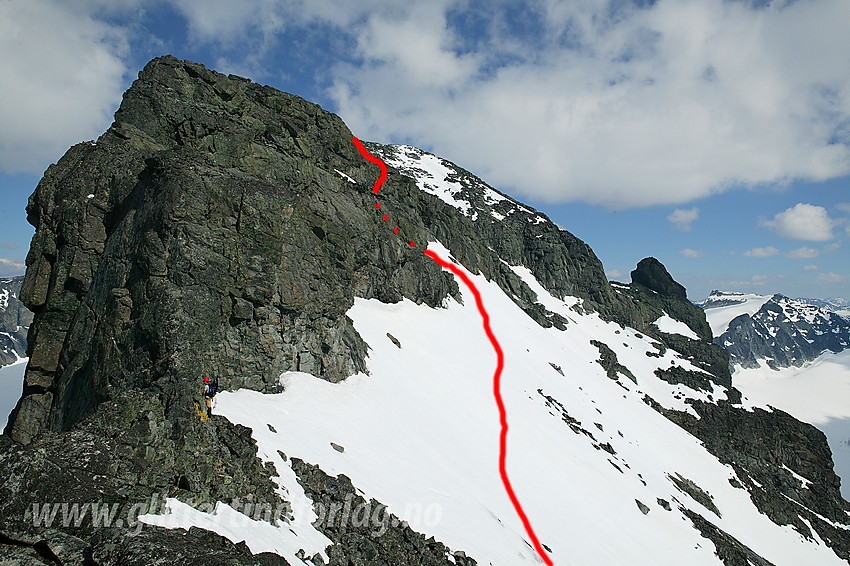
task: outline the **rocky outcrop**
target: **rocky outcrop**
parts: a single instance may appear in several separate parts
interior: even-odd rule
[[[330,511],[317,518],[316,527],[335,543],[330,549],[328,566],[347,566],[351,564],[414,564],[426,566],[476,566],[476,561],[466,556],[463,551],[453,551],[432,537],[428,538],[412,530],[407,523],[389,512],[386,507],[374,500],[368,502],[357,493],[349,478],[343,475],[336,477],[329,476],[316,466],[312,466],[294,458],[292,465],[306,493],[318,508],[326,510],[338,509],[335,517]],[[344,520],[344,513],[353,509],[353,514],[362,515],[354,520]]]
[[[165,57],[150,63],[127,93],[110,129],[95,142],[77,145],[48,170],[30,200],[27,217],[36,228],[21,297],[36,312],[23,398],[11,420],[10,435],[25,443],[44,431],[67,430],[119,390],[154,387],[174,415],[188,413],[202,375],[216,375],[224,388],[246,387],[273,392],[281,371],[301,369],[334,382],[365,369],[366,347],[345,315],[355,296],[394,302],[404,297],[436,306],[457,287],[434,263],[387,231],[372,207],[374,167],[360,157],[351,142],[351,133],[337,117],[306,101],[245,80],[212,72],[199,65]],[[490,216],[472,220],[433,196],[418,190],[411,178],[392,170],[382,192],[383,210],[392,215],[409,239],[423,243],[440,239],[466,267],[494,279],[543,325],[565,323],[535,303],[534,293],[504,264],[526,265],[554,295],[574,294],[585,299],[587,308],[615,312],[617,301],[606,281],[602,266],[586,244],[546,220],[531,222],[523,215],[500,221]]]
[[[18,475],[28,482],[9,496],[9,504],[38,499],[57,502],[63,483],[46,479],[56,463],[36,464],[39,453],[65,459],[59,466],[113,479],[102,484],[100,495],[120,503],[163,491],[192,504],[265,494],[273,501],[275,488],[250,441],[250,431],[220,421],[200,419],[202,376],[215,376],[222,388],[246,387],[275,392],[281,371],[299,369],[335,382],[365,368],[366,347],[345,315],[356,295],[395,302],[403,297],[437,306],[456,286],[432,262],[391,236],[370,212],[373,171],[351,144],[351,133],[339,118],[306,101],[242,79],[212,72],[199,65],[166,57],[149,64],[125,96],[112,127],[95,142],[79,143],[48,170],[27,204],[28,219],[36,228],[20,297],[36,314],[30,333],[24,391],[5,431],[12,440],[32,446],[20,449]],[[397,213],[410,218],[405,228],[421,242],[428,234],[413,209]],[[416,203],[409,180],[396,179],[397,202]],[[342,171],[359,182],[351,184],[334,171]],[[3,516],[24,521],[24,515],[16,511]],[[14,462],[6,459],[2,468],[5,476]],[[6,532],[21,531],[16,522]]]
[[[33,317],[32,312],[27,309],[19,298],[23,277],[17,277],[0,279],[0,366],[6,365],[26,356],[26,341],[27,333]]]
[[[712,342],[712,333],[703,310],[689,301],[684,287],[675,281],[663,265],[657,259],[650,257],[640,261],[636,269],[631,274],[633,282],[629,285],[615,283],[613,287],[619,299],[615,306],[616,311],[611,316],[616,321],[645,333],[659,341],[662,352],[670,348],[680,353],[693,364],[705,372],[700,374],[685,372],[681,367],[675,366],[655,373],[671,383],[683,383],[696,389],[712,391],[712,382],[732,390],[731,375],[729,368],[729,354],[720,346]],[[697,340],[677,333],[665,333],[654,323],[664,315],[683,323],[696,335]]]
[[[699,418],[687,413],[663,409],[656,405],[656,409],[701,440],[709,451],[734,469],[744,483],[735,487],[746,489],[755,505],[778,525],[789,525],[806,538],[813,538],[812,528],[842,559],[850,560],[850,541],[846,534],[847,516],[850,512],[850,503],[842,499],[839,492],[840,480],[833,470],[832,456],[823,433],[813,426],[799,421],[782,411],[748,410],[726,401],[714,403],[689,401]],[[713,531],[704,524],[699,529],[716,543],[726,539],[708,535]],[[740,549],[726,548],[723,552],[734,558]]]
[[[640,261],[635,269],[631,273],[631,280],[634,285],[638,285],[656,293],[662,297],[682,300],[687,299],[686,288],[675,281],[663,265],[655,257],[648,257]]]
[[[253,556],[244,544],[236,545],[213,533],[199,529],[179,532],[137,523],[139,514],[160,512],[166,497],[176,497],[195,505],[251,496],[279,502],[269,477],[274,471],[262,466],[249,430],[216,417],[199,427],[182,430],[194,447],[191,455],[182,454],[171,424],[164,417],[163,408],[155,397],[134,393],[133,398],[104,403],[95,414],[65,434],[44,434],[27,446],[14,442],[7,435],[0,436],[0,467],[5,481],[0,489],[0,555],[6,560],[19,559],[21,564],[39,563],[77,565],[171,564],[198,561],[207,564],[286,565],[286,561],[274,555]],[[92,506],[107,512],[101,516]]]

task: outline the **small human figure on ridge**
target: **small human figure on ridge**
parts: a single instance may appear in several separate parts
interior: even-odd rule
[[[204,389],[203,394],[205,399],[207,411],[207,416],[211,418],[212,401],[216,394],[216,384],[212,382],[209,377],[204,377]]]

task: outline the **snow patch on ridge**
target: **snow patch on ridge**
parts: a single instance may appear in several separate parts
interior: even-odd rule
[[[305,550],[307,556],[313,556],[318,552],[327,563],[328,557],[323,549],[332,542],[313,528],[312,531],[302,525],[289,525],[280,521],[277,525],[261,520],[255,520],[222,502],[218,502],[212,512],[203,512],[173,498],[167,498],[164,514],[148,514],[137,517],[141,522],[170,529],[180,528],[185,529],[195,526],[214,532],[236,543],[244,541],[252,553],[270,552],[280,555],[292,564],[301,564],[312,566],[312,562],[305,562],[296,557],[297,550]]]
[[[447,177],[457,172],[446,166],[443,160],[434,155],[426,153],[411,146],[401,145],[395,146],[396,152],[391,155],[381,155],[385,163],[413,176],[419,189],[435,196],[447,204],[458,209],[465,215],[475,220],[478,215],[469,202],[458,197],[459,193],[464,190],[464,186],[460,183],[448,180]]]
[[[483,211],[499,222],[518,212],[522,212],[530,223],[536,224],[547,222],[546,218],[533,210],[501,194],[476,177],[456,168],[448,161],[409,145],[394,145],[375,151],[387,165],[395,168],[414,179],[419,189],[435,196],[447,204],[459,210],[474,221],[479,218],[479,210],[463,194],[473,190],[489,208],[501,204],[500,211],[483,209]]]
[[[660,331],[669,334],[678,334],[694,340],[699,340],[699,336],[686,324],[671,317],[666,313],[665,313],[655,321],[653,323]]]
[[[341,177],[350,183],[355,184],[356,184],[356,182],[353,178],[342,172],[337,169],[333,170]]]

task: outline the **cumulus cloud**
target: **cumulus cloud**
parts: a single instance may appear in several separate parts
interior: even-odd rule
[[[725,282],[723,285],[731,289],[745,288],[753,286],[759,287],[763,287],[768,279],[767,276],[760,274],[754,274],[749,280],[731,281]]]
[[[4,275],[15,275],[22,274],[25,269],[25,264],[22,262],[13,261],[6,258],[0,258],[0,272]]]
[[[743,253],[743,255],[749,257],[770,257],[778,255],[780,252],[778,249],[772,246],[765,247],[755,247]]]
[[[522,31],[506,17],[504,1],[478,8],[472,3],[452,8],[473,17],[446,19],[446,9],[396,8],[390,15],[370,17],[357,31],[357,53],[365,65],[342,64],[333,69],[335,80],[329,92],[345,121],[363,138],[421,144],[464,164],[500,187],[513,187],[528,196],[551,202],[578,200],[618,208],[686,202],[739,185],[777,183],[796,178],[822,180],[850,172],[849,132],[850,104],[850,4],[844,0],[780,3],[755,8],[751,3],[716,0],[661,1],[648,5],[542,1],[524,2]],[[470,45],[458,22],[476,20],[487,33]],[[398,39],[404,29],[413,33],[411,47]]]
[[[317,83],[327,85],[326,98],[360,138],[417,144],[461,163],[498,186],[543,202],[583,201],[616,209],[687,202],[734,187],[782,183],[795,179],[822,180],[850,173],[850,5],[844,0],[757,3],[716,0],[661,0],[649,3],[528,0],[398,2],[391,0],[336,1],[332,0],[166,0],[185,20],[190,44],[221,47],[212,56],[220,69],[263,79],[278,59],[292,58],[307,37],[321,35],[328,65],[315,70]],[[36,171],[58,157],[71,143],[96,136],[107,126],[129,80],[124,60],[129,30],[100,17],[102,10],[143,3],[133,0],[111,3],[103,0],[0,2],[0,72],[4,77],[4,109],[0,111],[0,169]],[[286,52],[275,52],[285,34],[292,34]]]
[[[696,207],[688,209],[676,209],[666,218],[672,225],[674,229],[681,231],[691,231],[691,224],[699,218],[699,209]]]
[[[606,270],[606,275],[609,280],[613,280],[618,279],[623,277],[623,273],[616,269]]]
[[[827,273],[820,273],[818,277],[819,280],[826,283],[842,283],[848,281],[849,278],[847,276],[838,274],[833,272]]]
[[[759,225],[769,228],[782,237],[795,240],[814,241],[827,241],[833,239],[833,228],[836,222],[830,218],[825,208],[821,206],[816,206],[799,202],[797,205],[775,215],[772,220],[760,219]]]
[[[805,271],[816,271],[820,268],[816,265],[812,264],[808,265],[807,265],[803,268],[804,270]]]
[[[705,252],[688,248],[686,248],[679,251],[679,254],[685,257],[692,258],[699,258],[705,256]]]
[[[820,255],[820,250],[813,248],[804,246],[797,249],[786,252],[785,255],[786,257],[794,259],[809,259],[817,257]]]
[[[21,172],[40,173],[52,162],[56,161],[72,144],[97,137],[111,122],[127,83],[127,67],[122,58],[128,50],[127,29],[96,20],[88,15],[85,5],[52,0],[0,1],[0,76],[4,76],[0,109],[0,169],[8,173]]]

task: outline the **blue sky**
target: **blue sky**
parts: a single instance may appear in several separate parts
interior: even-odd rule
[[[341,115],[358,137],[388,143],[409,143],[434,152],[474,172],[494,186],[539,209],[593,247],[613,279],[626,280],[639,259],[651,255],[661,260],[697,301],[713,288],[817,297],[850,296],[850,3],[845,0],[750,1],[696,0],[657,1],[553,0],[502,1],[432,0],[426,2],[301,0],[150,0],[2,0],[0,8],[0,188],[0,276],[20,273],[33,230],[25,221],[25,202],[43,173],[71,144],[95,138],[107,128],[123,93],[149,59],[167,53],[297,94]]]

